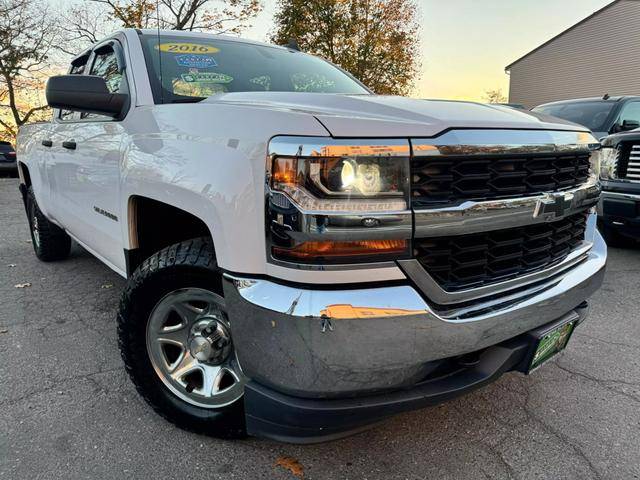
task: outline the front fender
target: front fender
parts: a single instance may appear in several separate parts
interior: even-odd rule
[[[263,200],[256,197],[255,183],[260,182],[249,158],[237,151],[229,151],[214,144],[175,138],[162,138],[163,149],[152,155],[145,151],[144,145],[158,140],[137,137],[125,151],[121,212],[128,212],[128,201],[134,194],[168,204],[194,215],[203,221],[211,231],[220,267],[234,271],[250,271],[264,263],[264,215],[259,212]],[[132,247],[128,232],[129,218],[123,225],[127,249]]]
[[[177,207],[201,219],[208,227],[213,238],[218,264],[229,271],[259,274],[266,272],[266,263],[264,223],[264,188],[267,145],[270,138],[278,132],[298,131],[317,135],[326,133],[313,117],[307,115],[264,111],[260,112],[244,107],[205,105],[166,106],[139,110],[139,121],[132,122],[137,131],[130,131],[123,148],[120,210],[122,217],[127,219],[122,225],[125,248],[132,248],[129,226],[128,202],[132,195],[142,196]]]

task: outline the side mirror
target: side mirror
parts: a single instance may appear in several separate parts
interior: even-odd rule
[[[110,93],[104,79],[98,76],[78,75],[63,75],[51,77],[48,81],[46,88],[46,97],[49,107],[88,113],[101,114],[116,117],[121,116],[127,104],[129,98],[127,94]]]
[[[627,131],[634,130],[640,128],[640,122],[636,120],[623,120],[623,122],[621,128],[622,131]]]
[[[635,120],[623,120],[622,124],[617,123],[613,126],[612,131],[612,133],[616,133],[621,132],[633,130],[640,128],[640,122],[639,122]]]

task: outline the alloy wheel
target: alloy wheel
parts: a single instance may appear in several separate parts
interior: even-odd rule
[[[206,408],[219,408],[237,401],[243,394],[246,377],[243,375],[234,350],[223,297],[207,290],[195,288],[175,290],[162,298],[154,308],[147,323],[146,340],[148,354],[154,369],[162,381],[176,396],[193,405]]]

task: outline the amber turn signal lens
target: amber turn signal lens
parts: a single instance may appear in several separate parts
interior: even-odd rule
[[[273,247],[273,254],[277,257],[287,257],[297,259],[311,259],[317,257],[347,257],[363,255],[390,254],[400,254],[405,253],[407,246],[407,240],[377,240],[373,241],[333,242],[328,241],[322,242],[306,242],[291,248]]]

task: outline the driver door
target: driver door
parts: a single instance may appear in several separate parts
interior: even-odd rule
[[[63,222],[72,236],[117,271],[125,271],[125,264],[121,228],[121,213],[119,209],[121,146],[125,133],[124,120],[116,120],[105,115],[76,113],[71,121],[60,122],[57,127],[54,144],[56,148],[55,157],[56,201],[60,206],[64,216]],[[94,49],[85,74],[100,76],[105,79],[108,89],[113,93],[129,93],[129,83],[125,72],[123,49],[118,40],[109,40]]]

